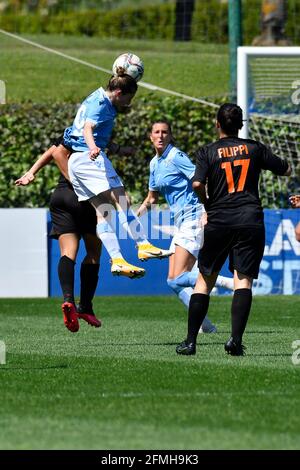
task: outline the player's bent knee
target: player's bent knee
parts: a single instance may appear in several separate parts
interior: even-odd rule
[[[171,279],[169,278],[168,277],[167,282],[168,286],[177,294],[183,289],[182,285],[178,284],[178,278]]]
[[[94,265],[99,264],[100,258],[100,254],[95,252],[88,252],[84,260],[86,264],[92,264]]]

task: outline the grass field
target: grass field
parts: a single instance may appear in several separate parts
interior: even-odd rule
[[[43,35],[31,36],[25,35],[27,39],[104,68],[110,69],[114,60],[119,54],[129,50],[134,52],[144,60],[145,68],[144,81],[152,84],[196,97],[208,97],[212,99],[217,96],[223,96],[228,93],[229,79],[228,52],[227,46],[193,43],[178,43],[162,41],[114,40],[105,40],[97,38],[63,36],[57,35]],[[30,100],[35,102],[56,101],[79,101],[100,85],[106,86],[109,75],[42,50],[6,36],[0,33],[0,79],[6,83],[7,93],[7,102],[16,102],[24,100]],[[144,88],[140,88],[139,93],[148,93]]]
[[[254,298],[252,314],[244,340],[247,347],[247,357],[236,358],[225,355],[223,345],[230,332],[229,307],[231,298],[212,297],[210,318],[218,324],[219,334],[200,336],[198,343],[198,351],[196,357],[177,357],[174,346],[185,337],[185,312],[175,297],[120,297],[96,299],[96,311],[102,312],[103,328],[96,330],[83,323],[78,334],[72,334],[64,327],[60,313],[60,300],[54,298],[42,300],[0,300],[0,339],[7,344],[7,360],[5,365],[0,365],[1,394],[0,420],[1,424],[0,449],[298,449],[300,444],[300,366],[293,365],[291,359],[293,341],[300,338],[298,315],[299,311],[299,297],[275,297]]]

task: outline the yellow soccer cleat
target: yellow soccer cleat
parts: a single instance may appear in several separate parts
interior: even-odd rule
[[[147,244],[142,244],[138,245],[138,257],[141,261],[145,261],[149,259],[156,258],[162,259],[170,256],[174,253],[173,252],[156,247],[149,243],[145,243]]]
[[[116,275],[125,276],[131,278],[139,278],[144,276],[145,274],[145,269],[132,265],[127,262],[122,258],[114,258],[116,259],[112,259],[111,274]]]

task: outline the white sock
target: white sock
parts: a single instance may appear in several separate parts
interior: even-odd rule
[[[120,248],[119,242],[114,231],[112,229],[110,225],[106,222],[102,223],[98,223],[96,229],[97,235],[98,237],[102,242],[108,253],[111,258],[111,259],[118,258],[123,258]]]
[[[119,210],[118,215],[120,223],[124,229],[128,234],[137,244],[137,245],[145,243],[149,243],[140,220],[138,218],[130,208],[128,208],[127,211]]]
[[[193,290],[191,287],[187,287],[183,289],[178,293],[178,297],[184,305],[188,308],[189,308],[190,299],[192,294],[193,294]]]
[[[234,282],[233,278],[226,277],[222,276],[219,275],[217,278],[216,283],[215,285],[219,287],[223,287],[228,289],[230,290],[234,290]]]

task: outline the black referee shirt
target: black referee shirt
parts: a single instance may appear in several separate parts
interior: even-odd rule
[[[209,223],[217,225],[221,224],[230,227],[249,227],[263,224],[263,214],[258,189],[259,178],[261,170],[270,170],[277,175],[284,175],[288,168],[288,163],[274,155],[269,148],[257,141],[230,136],[220,139],[201,148],[196,154],[196,170],[193,180],[206,184],[209,200],[206,208],[208,215]]]

